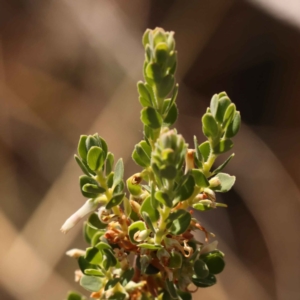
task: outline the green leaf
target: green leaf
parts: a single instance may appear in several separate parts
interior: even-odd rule
[[[173,282],[168,280],[168,279],[165,281],[167,289],[169,293],[173,300],[174,299],[178,299],[177,291],[176,290]]]
[[[108,188],[112,188],[114,179],[114,172],[112,172],[107,176],[106,183]]]
[[[143,244],[138,244],[138,247],[151,250],[158,250],[162,248],[162,246],[161,245],[157,245],[146,243],[141,243]]]
[[[106,159],[108,151],[108,147],[104,139],[102,138],[97,134],[93,135],[98,137],[97,138],[98,142],[104,153],[104,160]]]
[[[93,247],[97,245],[95,244],[98,244],[100,239],[104,234],[105,233],[102,229],[101,231],[97,231],[93,236],[91,242],[91,246],[93,246]],[[107,227],[107,224],[103,224],[106,225]]]
[[[157,82],[157,89],[158,97],[163,98],[167,97],[167,95],[171,92],[173,88],[175,83],[175,79],[173,75],[171,74],[169,74],[165,76],[161,81]]]
[[[81,135],[80,138],[78,145],[78,146],[77,150],[80,157],[85,161],[87,156],[87,152],[86,145],[87,136],[85,135]]]
[[[210,143],[207,141],[203,143],[198,147],[200,152],[201,152],[202,156],[204,160],[205,163],[208,159],[210,154],[211,149],[210,147]]]
[[[140,156],[137,151],[136,148],[135,148],[132,154],[132,158],[136,164],[144,168],[148,167],[148,161],[144,161]]]
[[[163,77],[163,73],[161,67],[158,63],[149,63],[146,68],[145,72],[147,77],[153,80],[157,83],[161,81]]]
[[[170,50],[174,50],[175,46],[174,32],[169,32],[167,35],[167,43]]]
[[[100,264],[102,260],[102,255],[100,251],[95,247],[91,247],[86,249],[86,253],[85,257],[86,261],[87,261],[92,264]]]
[[[190,293],[186,292],[184,292],[179,290],[177,291],[179,296],[180,296],[181,300],[192,300],[192,295]]]
[[[220,98],[220,95],[219,97],[218,106],[216,114],[216,120],[221,124],[222,124],[227,107],[231,104],[231,103],[230,99],[226,96]]]
[[[95,137],[90,135],[90,136],[87,137],[86,142],[86,146],[87,152],[88,152],[90,148],[94,146],[98,146],[98,147],[100,146],[98,141]]]
[[[124,192],[125,185],[123,180],[119,182],[113,189],[113,196]]]
[[[94,185],[99,186],[97,182],[97,181],[90,177],[86,175],[83,175],[79,177],[79,182],[81,191],[83,196],[89,198],[95,198],[95,194],[94,193],[90,193],[83,190],[83,186],[87,184],[91,184]]]
[[[233,152],[226,160],[226,161],[213,171],[214,176],[216,174],[217,174],[222,171],[229,162],[235,155]]]
[[[213,148],[213,152],[216,154],[220,154],[224,153],[228,151],[233,147],[233,143],[232,140],[228,139],[224,139],[226,140],[221,140],[219,144],[218,144]]]
[[[99,270],[93,269],[85,269],[85,273],[86,275],[95,276],[103,277],[105,276],[103,272]]]
[[[163,293],[160,294],[161,299],[164,300],[172,300],[172,298],[167,290],[164,290]]]
[[[91,239],[88,233],[88,231],[89,225],[88,227],[87,222],[84,222],[83,227],[83,234],[85,241],[89,244],[91,243]],[[94,228],[93,230],[95,230]]]
[[[167,108],[166,109],[167,112],[175,102],[178,94],[179,85],[177,84],[176,84],[173,90],[172,96]]]
[[[156,97],[153,90],[152,86],[147,83],[145,83],[145,87],[146,87],[151,97],[152,101],[152,103],[155,103],[156,99]]]
[[[194,177],[195,183],[200,187],[204,187],[204,188],[209,186],[209,183],[206,177],[201,171],[197,169],[193,169],[192,172],[192,173]]]
[[[199,148],[198,143],[197,137],[195,135],[194,137],[194,141],[195,153],[196,159],[200,162],[203,160],[202,155]]]
[[[127,217],[130,217],[132,211],[129,200],[127,197],[124,197],[123,202],[124,212]]]
[[[235,176],[230,176],[229,174],[223,173],[218,173],[215,177],[219,179],[220,183],[220,185],[215,188],[211,188],[217,192],[221,192],[223,193],[227,192],[231,189],[234,184],[236,179]]]
[[[97,230],[99,229],[103,229],[107,227],[107,224],[102,223],[99,219],[98,215],[96,213],[92,213],[89,218],[88,221],[88,225],[92,227]]]
[[[76,155],[74,155],[75,160],[81,169],[87,176],[91,176],[89,171],[78,156]]]
[[[194,210],[195,209],[201,211],[205,211],[213,209],[210,204],[206,203],[200,202],[193,205]]]
[[[190,213],[184,210],[180,209],[170,214],[168,218],[172,223],[172,224],[170,228],[170,232],[175,235],[178,235],[183,233],[188,229],[190,225],[191,217]]]
[[[164,119],[164,124],[168,125],[166,126],[170,126],[172,125],[176,122],[178,115],[178,111],[176,103],[174,103],[169,110],[165,118]]]
[[[106,205],[106,209],[110,209],[115,206],[120,204],[122,201],[125,195],[125,193],[120,193],[113,195],[113,196],[110,200]]]
[[[115,168],[113,184],[113,186],[117,186],[115,185],[119,184],[119,182],[123,180],[124,172],[124,166],[122,158],[120,158],[117,162]]]
[[[210,103],[210,110],[213,116],[216,117],[216,115],[218,107],[218,102],[219,98],[217,94],[213,95],[213,96]]]
[[[117,292],[115,293],[108,298],[110,300],[125,300],[127,296],[125,293],[119,292]]]
[[[156,129],[153,129],[148,126],[144,125],[144,132],[145,140],[149,141],[150,140],[154,141],[159,137],[160,133],[160,128]]]
[[[202,258],[203,260],[206,264],[211,274],[218,274],[222,272],[225,266],[225,263],[223,259],[220,255],[216,254],[210,254],[206,256],[205,256]]]
[[[155,187],[154,183],[151,183],[150,198],[151,207],[154,209],[157,209],[159,205],[159,202],[156,200],[155,195]]]
[[[139,99],[139,101],[142,106],[143,107],[147,107],[151,106],[152,107],[151,103],[148,102],[145,98],[140,96]]]
[[[235,114],[233,119],[230,124],[229,124],[225,133],[225,137],[227,138],[231,138],[235,136],[238,132],[240,128],[241,123],[241,119],[240,112],[237,111]]]
[[[218,125],[212,114],[208,113],[206,113],[202,118],[203,132],[205,136],[209,138],[213,138],[213,139],[217,137],[219,133],[219,130]]]
[[[85,184],[82,189],[85,192],[95,194],[97,195],[105,192],[105,189],[99,186],[100,185],[91,184],[87,183],[89,184]],[[94,196],[95,198],[95,195]]]
[[[79,294],[75,292],[69,292],[67,300],[83,300],[83,299],[80,294]]]
[[[110,152],[108,152],[106,160],[106,166],[105,168],[106,176],[110,174],[112,171],[114,163],[114,155]]]
[[[96,292],[100,290],[103,284],[102,279],[98,277],[90,276],[83,275],[80,280],[80,285],[87,290],[91,292]]]
[[[147,155],[150,159],[151,158],[151,154],[152,150],[150,145],[145,141],[144,140],[140,142],[139,145]]]
[[[115,266],[117,264],[117,260],[114,255],[111,249],[105,249],[105,248],[102,250],[104,255],[102,264],[106,271],[107,270],[111,267]]]
[[[154,50],[156,61],[157,63],[162,65],[166,63],[167,58],[168,60],[169,51],[168,47],[166,43],[160,42],[162,43],[158,43],[155,48],[155,52]]]
[[[181,268],[182,264],[182,254],[179,253],[175,251],[171,251],[168,265],[168,268],[175,269]]]
[[[105,286],[105,290],[107,290],[113,288],[120,280],[120,278],[115,278],[108,280],[108,281]]]
[[[168,207],[171,208],[173,207],[172,199],[169,197],[167,193],[161,191],[158,191],[155,193],[155,197],[159,202]]]
[[[193,194],[195,185],[195,181],[193,176],[191,175],[189,175],[182,185],[178,188],[177,192],[177,196],[176,198],[177,202],[179,201],[183,201],[187,199]]]
[[[153,36],[153,45],[155,46],[160,43],[166,41],[166,36],[164,30],[160,28],[156,28],[154,32],[156,33]]]
[[[168,64],[169,70],[169,74],[173,74],[174,75],[176,71],[177,65],[177,51],[171,51],[169,57]]]
[[[135,150],[139,156],[146,166],[146,167],[150,166],[150,158],[148,154],[143,148],[140,144],[138,144],[135,146]],[[146,141],[145,143],[147,144]]]
[[[91,170],[95,171],[100,170],[104,162],[104,154],[103,150],[100,147],[94,146],[93,147],[92,146],[88,152],[87,159],[88,166],[92,169]]]
[[[146,107],[149,106],[153,106],[151,96],[148,90],[145,85],[142,81],[139,81],[137,85],[138,91],[140,96],[140,101],[142,105],[142,106]],[[144,100],[141,101],[141,99],[142,99]]]
[[[213,274],[209,274],[205,279],[202,279],[198,278],[195,276],[192,277],[192,281],[197,287],[206,288],[204,287],[209,287],[215,284],[216,284],[216,279],[214,275]]]
[[[218,94],[219,99],[224,97],[228,97],[227,93],[224,91]]]
[[[209,274],[209,270],[206,264],[203,260],[199,259],[195,261],[194,266],[194,271],[197,277],[197,278],[202,279],[206,278]]]
[[[101,251],[103,251],[103,249],[112,249],[110,245],[105,242],[100,242],[96,244],[95,247]]]
[[[160,169],[160,173],[161,177],[171,180],[175,178],[177,174],[177,171],[175,166],[171,165],[166,165],[168,166],[164,166]]]
[[[223,128],[227,128],[228,126],[231,122],[232,121],[236,111],[236,107],[235,104],[231,103],[227,108],[225,114],[224,113],[223,124]]]
[[[123,285],[121,286],[126,286],[132,279],[134,275],[134,269],[132,268],[130,269],[128,269],[124,271],[120,277],[120,283]]]
[[[146,229],[145,223],[141,221],[138,221],[133,223],[128,227],[128,231],[129,237],[131,242],[135,244],[136,244],[140,243],[134,240],[134,235],[137,231],[141,231]]]
[[[152,207],[151,200],[151,196],[148,196],[143,202],[140,209],[140,213],[142,214],[144,212],[148,214],[150,219],[152,222],[156,222],[159,218],[159,213],[157,209]]]
[[[141,121],[147,126],[148,126],[153,129],[156,129],[161,127],[163,121],[161,116],[154,108],[150,107],[146,107],[142,109],[141,114]]]
[[[149,45],[149,35],[151,31],[150,29],[147,29],[144,34],[142,40],[143,46],[145,47],[148,43]]]
[[[75,292],[69,292],[67,299],[68,300],[82,300],[82,296],[79,294]]]
[[[81,255],[78,259],[78,263],[79,267],[83,274],[84,272],[85,274],[85,270],[88,269],[98,269],[98,267],[97,266],[90,263],[82,256]]]

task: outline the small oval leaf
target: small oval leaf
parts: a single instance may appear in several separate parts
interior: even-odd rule
[[[163,121],[161,116],[154,108],[150,107],[146,107],[142,109],[141,114],[141,121],[142,121],[144,125],[148,126],[153,129],[157,129],[161,127]]]

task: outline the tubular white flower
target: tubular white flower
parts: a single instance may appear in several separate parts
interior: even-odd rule
[[[66,254],[68,256],[74,258],[79,258],[80,256],[84,256],[86,253],[86,251],[79,249],[71,249],[67,251]]]
[[[94,203],[94,199],[88,199],[83,206],[79,209],[71,216],[67,219],[61,228],[61,232],[66,233],[78,223],[83,217],[92,212],[97,208],[98,204],[96,203]]]

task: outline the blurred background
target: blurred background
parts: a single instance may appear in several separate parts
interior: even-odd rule
[[[74,273],[77,263],[63,254],[70,248],[85,248],[80,224],[65,236],[58,231],[61,225],[83,202],[78,185],[78,177],[81,173],[73,158],[80,134],[92,134],[97,132],[107,140],[110,149],[116,156],[125,158],[127,177],[140,169],[131,162],[132,146],[142,138],[142,126],[139,120],[140,105],[137,99],[136,82],[142,78],[143,51],[141,37],[146,28],[162,27],[175,31],[179,60],[177,80],[180,84],[178,103],[180,113],[177,128],[191,145],[194,133],[202,142],[201,118],[213,94],[225,90],[241,112],[243,125],[239,135],[234,139],[236,156],[227,168],[227,172],[237,176],[236,188],[221,198],[230,207],[198,215],[204,226],[216,233],[220,249],[226,253],[227,268],[218,278],[219,283],[212,288],[198,290],[193,299],[218,300],[274,300],[300,300],[300,165],[299,161],[300,145],[299,133],[300,121],[300,0],[254,0],[250,1],[216,0],[163,1],[117,0],[0,0],[0,224],[0,300],[43,300],[64,299],[68,290],[84,291],[74,281]]]

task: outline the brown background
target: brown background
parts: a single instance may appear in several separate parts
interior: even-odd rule
[[[26,0],[0,0],[0,261],[0,300],[43,300],[64,299],[68,289],[83,290],[72,280],[76,262],[63,254],[68,248],[84,248],[80,225],[65,236],[58,231],[63,221],[83,203],[78,186],[80,172],[73,159],[79,135],[98,133],[105,138],[118,159],[121,155],[125,159],[127,176],[140,169],[129,160],[133,145],[142,138],[142,128],[139,118],[140,107],[137,100],[136,81],[142,78],[143,50],[140,41],[145,28],[159,26],[175,31],[179,60],[177,79],[180,84],[178,129],[190,144],[195,133],[202,142],[201,117],[213,94],[225,90],[236,104],[243,118],[242,130],[235,139],[235,158],[227,168],[228,173],[238,175],[235,189],[220,199],[230,206],[225,210],[219,209],[198,216],[206,227],[217,234],[219,246],[226,254],[227,268],[218,278],[219,284],[212,288],[199,290],[193,299],[220,300],[261,299],[300,300],[300,192],[299,136],[300,64],[300,8],[297,0],[276,1],[286,4],[284,11],[274,1],[192,0],[187,1],[105,0]],[[267,1],[268,6],[258,4]]]

